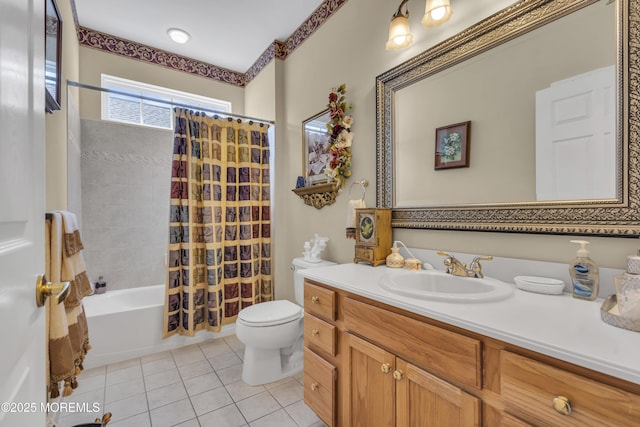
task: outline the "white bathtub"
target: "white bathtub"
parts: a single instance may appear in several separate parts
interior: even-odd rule
[[[87,354],[84,364],[86,369],[180,347],[212,339],[235,334],[235,324],[222,326],[222,332],[216,333],[205,331],[198,332],[194,338],[177,335],[162,340],[164,292],[165,285],[155,285],[122,290],[108,291],[104,294],[91,295],[83,299],[89,330],[89,337],[92,348]]]

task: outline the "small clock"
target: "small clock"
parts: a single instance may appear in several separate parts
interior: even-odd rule
[[[356,210],[356,241],[354,263],[362,262],[376,266],[385,263],[386,258],[391,252],[392,241],[391,220],[391,209],[379,208],[362,208]]]

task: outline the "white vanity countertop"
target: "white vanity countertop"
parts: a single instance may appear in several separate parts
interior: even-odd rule
[[[385,266],[374,267],[360,264],[342,264],[299,271],[303,276],[352,293],[490,337],[629,381],[640,385],[640,333],[617,328],[602,321],[600,315],[602,300],[588,301],[574,299],[570,294],[556,295],[536,294],[520,290],[514,285],[514,294],[504,301],[481,303],[452,303],[423,300],[392,294],[378,286],[378,282],[384,273],[390,270]]]

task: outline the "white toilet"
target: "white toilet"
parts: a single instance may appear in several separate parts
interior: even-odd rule
[[[259,385],[279,380],[296,374],[302,371],[303,365],[303,329],[304,279],[297,270],[333,265],[333,262],[326,261],[312,262],[306,261],[302,258],[294,258],[291,267],[293,272],[296,304],[286,300],[273,301],[256,304],[241,310],[238,316],[236,324],[236,336],[245,346],[244,360],[242,374],[243,381],[250,385]]]

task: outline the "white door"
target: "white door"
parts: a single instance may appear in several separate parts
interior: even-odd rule
[[[0,405],[0,427],[23,426],[36,427],[45,426],[45,415],[40,404],[46,399],[45,372],[45,310],[35,305],[35,285],[37,276],[44,272],[44,83],[44,0],[0,0]]]
[[[610,66],[554,83],[549,88],[536,92],[536,186],[537,200],[564,200],[616,198],[616,119],[615,66]]]

